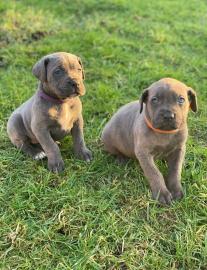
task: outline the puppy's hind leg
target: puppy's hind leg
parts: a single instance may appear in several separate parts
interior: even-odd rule
[[[8,121],[7,126],[7,132],[12,143],[19,149],[27,155],[33,158],[34,159],[41,159],[45,157],[46,156],[40,146],[33,145],[31,142],[30,138],[27,136],[26,131],[22,118],[20,114],[13,114]]]
[[[119,165],[123,165],[127,164],[127,163],[129,160],[129,158],[124,155],[120,153],[115,156],[117,157],[116,160]]]
[[[116,160],[118,164],[123,165],[125,165],[129,160],[129,158],[127,157],[119,151],[116,147],[111,145],[112,144],[108,143],[102,139],[102,140],[104,144],[104,150],[115,156],[116,156]]]

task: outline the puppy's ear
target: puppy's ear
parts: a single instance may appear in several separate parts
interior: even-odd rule
[[[42,82],[46,82],[47,80],[47,66],[49,62],[49,58],[48,57],[44,57],[38,61],[33,67],[32,71],[33,75],[34,75]]]
[[[197,112],[198,107],[197,106],[197,97],[195,91],[193,89],[189,89],[188,92],[188,96],[190,103],[190,107],[193,112]]]
[[[82,62],[80,58],[78,57],[77,56],[78,60],[78,61],[82,68],[82,78],[84,81],[85,77],[85,74]]]
[[[146,103],[147,101],[149,90],[150,89],[145,89],[142,93],[140,100],[140,113],[142,113],[143,107],[143,103]]]

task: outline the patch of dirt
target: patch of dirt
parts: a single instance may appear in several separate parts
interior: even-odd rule
[[[1,56],[0,57],[0,68],[5,68],[7,65],[8,64],[5,59]]]
[[[1,33],[0,34],[0,48],[5,46],[9,44],[11,41],[10,41],[8,36],[6,35],[7,34],[2,31],[1,30],[0,28]]]
[[[49,34],[51,34],[51,32],[43,31],[35,31],[35,32],[22,35],[21,34],[18,36],[9,35],[8,33],[4,32],[3,31],[0,35],[0,48],[2,47],[6,47],[6,46],[15,42],[29,43],[33,42],[38,41],[43,38]]]
[[[31,34],[31,39],[35,41],[41,40],[40,39],[45,37],[48,33],[44,31],[37,31]]]

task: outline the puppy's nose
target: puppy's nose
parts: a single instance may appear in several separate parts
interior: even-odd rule
[[[174,113],[170,111],[165,111],[163,114],[164,119],[167,120],[173,120],[175,117],[175,113]]]
[[[73,80],[70,80],[69,83],[72,87],[76,88],[77,87],[77,83]]]

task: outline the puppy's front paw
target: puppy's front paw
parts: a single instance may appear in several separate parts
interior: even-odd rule
[[[182,189],[179,189],[175,190],[171,190],[171,193],[174,200],[178,200],[182,199],[184,195]]]
[[[159,190],[159,192],[153,192],[152,195],[153,199],[158,200],[160,204],[165,205],[170,205],[172,202],[172,198],[173,200],[171,193],[166,189],[162,190]]]
[[[64,164],[63,160],[56,160],[52,162],[50,161],[48,161],[48,169],[54,173],[58,173],[63,171],[64,169]]]
[[[92,155],[91,151],[87,148],[83,148],[85,149],[81,149],[80,151],[76,152],[77,157],[86,161],[89,162],[92,160]]]

